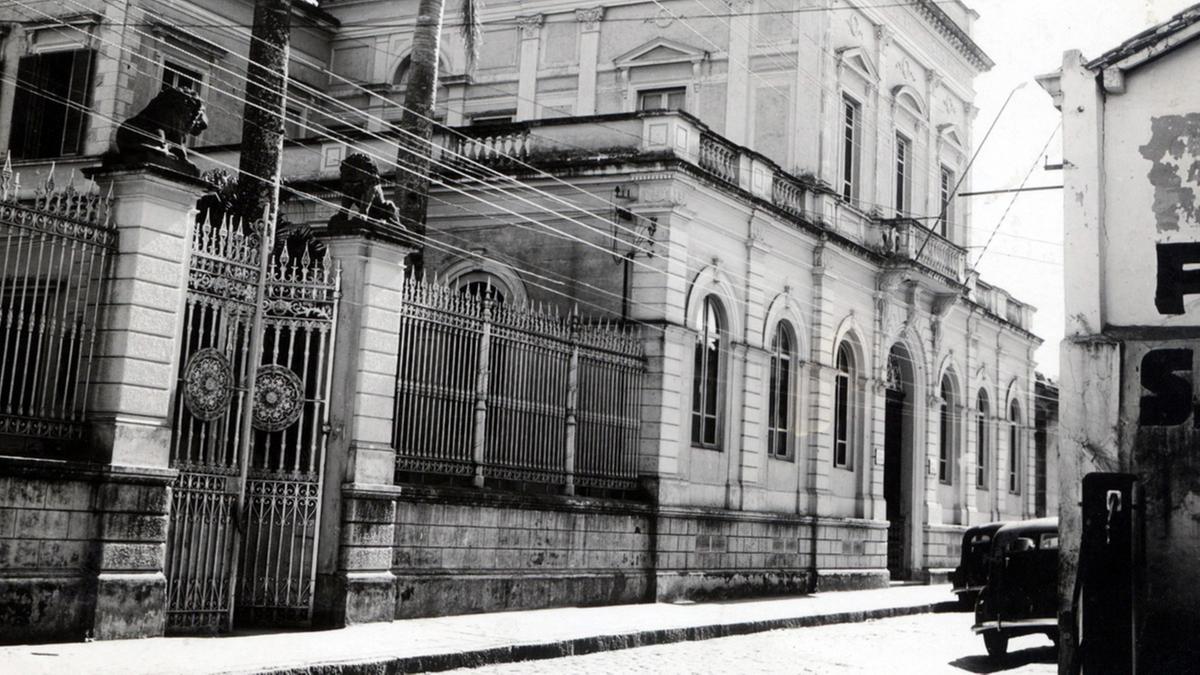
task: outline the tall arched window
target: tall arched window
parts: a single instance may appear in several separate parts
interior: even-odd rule
[[[1010,404],[1009,419],[1009,456],[1008,461],[1009,481],[1009,493],[1020,494],[1021,443],[1019,425],[1020,421],[1020,410],[1015,400]]]
[[[794,342],[790,326],[782,320],[777,327],[771,345],[770,383],[768,421],[768,455],[780,458],[790,458],[793,401],[792,390],[794,386],[793,365]]]
[[[951,416],[955,404],[953,386],[948,376],[944,376],[941,383],[940,430],[939,465],[939,481],[944,484],[953,484],[954,445],[952,436],[953,428]]]
[[[836,369],[834,421],[834,446],[833,461],[835,467],[850,468],[852,432],[854,398],[853,393],[853,384],[856,365],[849,345],[844,341],[838,348],[836,360]]]
[[[700,328],[694,352],[693,393],[691,437],[692,443],[701,447],[720,448],[721,418],[720,414],[722,381],[721,363],[723,316],[719,303],[712,295],[704,299],[703,312],[700,317]]]
[[[989,401],[986,390],[981,389],[978,394],[978,398],[976,422],[977,451],[976,474],[976,487],[984,490],[988,489],[988,468],[990,464],[990,446],[988,428]]]

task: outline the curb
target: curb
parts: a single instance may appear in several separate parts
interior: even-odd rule
[[[433,672],[523,661],[548,659],[648,646],[750,634],[780,629],[822,626],[929,613],[959,612],[955,601],[906,606],[726,624],[721,624],[641,631],[632,633],[583,637],[543,643],[513,645],[461,652],[376,659],[368,661],[336,662],[254,671],[260,675],[398,675],[404,673]]]

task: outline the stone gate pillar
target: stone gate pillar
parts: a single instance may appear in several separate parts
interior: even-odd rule
[[[316,616],[318,623],[338,626],[394,619],[396,609],[395,577],[391,572],[398,487],[394,486],[395,456],[392,441],[400,326],[398,309],[405,280],[405,259],[414,249],[400,242],[394,234],[382,234],[367,227],[344,231],[331,225],[332,232],[324,238],[331,255],[342,267],[342,294],[338,314],[338,336],[334,347],[333,388],[330,399],[331,427],[326,458],[317,582]]]
[[[171,414],[177,374],[195,203],[208,184],[191,176],[161,167],[132,167],[97,171],[91,175],[105,194],[111,189],[117,244],[111,261],[106,296],[102,301],[88,401],[94,488],[95,604],[89,633],[98,640],[162,635],[166,611],[165,547],[170,501],[169,449],[171,440]]]

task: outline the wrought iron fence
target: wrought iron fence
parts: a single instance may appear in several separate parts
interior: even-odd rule
[[[75,187],[74,174],[62,189],[55,185],[53,167],[43,184],[35,190],[33,201],[19,199],[20,182],[7,156],[0,172],[0,434],[55,440],[81,440],[89,379],[109,255],[116,242],[116,231],[110,220],[111,197],[101,195],[94,185],[82,192]]]
[[[644,364],[640,343],[631,330],[530,307],[504,305],[493,296],[478,297],[435,283],[409,280],[403,291],[394,438],[398,472],[445,474],[471,477],[480,485],[486,477],[562,485],[569,494],[577,486],[625,489],[635,485],[641,381]]]

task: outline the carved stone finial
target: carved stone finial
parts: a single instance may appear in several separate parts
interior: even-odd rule
[[[197,93],[190,88],[167,87],[161,91],[138,113],[119,126],[114,139],[114,148],[104,158],[105,166],[134,165],[145,164],[163,166],[195,176],[199,176],[199,170],[188,158],[185,144],[187,136],[197,136],[207,128],[207,119],[203,102]]]
[[[380,174],[373,160],[365,153],[352,153],[340,163],[340,190],[342,194],[341,208],[331,219],[329,224],[330,230],[345,229],[405,229],[401,223],[396,205],[385,197]]]

